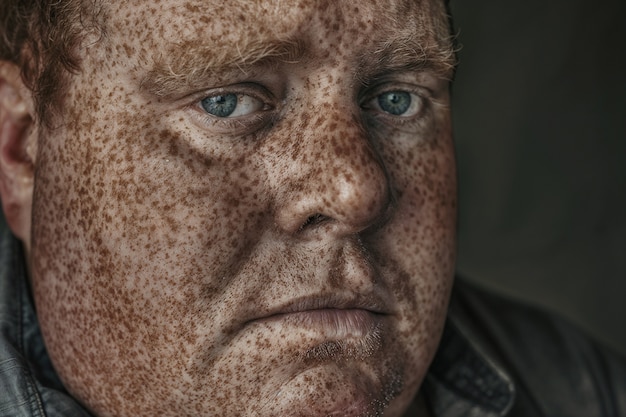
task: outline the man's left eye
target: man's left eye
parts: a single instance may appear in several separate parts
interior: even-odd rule
[[[412,117],[418,115],[422,109],[423,105],[423,99],[416,94],[405,91],[388,91],[377,96],[368,102],[365,108],[368,108],[384,112],[393,116],[404,117]]]
[[[203,98],[200,102],[201,108],[211,115],[220,118],[232,118],[251,114],[261,110],[264,108],[264,103],[260,100],[252,96],[246,94],[226,93]]]

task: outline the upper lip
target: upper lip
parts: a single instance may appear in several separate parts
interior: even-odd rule
[[[308,311],[328,309],[358,309],[367,311],[376,314],[390,314],[389,303],[385,301],[382,297],[376,294],[318,294],[320,295],[303,296],[292,299],[286,302],[257,312],[252,319],[247,322],[269,318],[273,316],[303,312]]]
[[[293,282],[301,282],[301,287],[291,286],[291,283],[280,280],[273,285],[269,282],[267,288],[256,288],[257,294],[250,294],[251,303],[242,306],[245,312],[241,316],[244,323],[265,319],[275,316],[298,313],[308,311],[337,309],[348,310],[346,309],[362,310],[375,314],[394,314],[395,305],[393,295],[385,285],[386,281],[369,258],[368,252],[359,241],[350,240],[341,244],[326,246],[332,257],[327,263],[329,268],[325,271],[316,267],[316,272],[313,277],[299,277],[296,270]],[[286,276],[286,273],[281,271],[279,276]],[[316,258],[317,264],[325,264]]]

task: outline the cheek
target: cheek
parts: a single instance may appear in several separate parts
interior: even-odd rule
[[[135,270],[141,271],[153,265],[165,265],[175,268],[181,276],[174,277],[178,283],[185,276],[196,276],[206,269],[219,270],[221,263],[244,250],[248,243],[242,236],[247,235],[254,236],[265,210],[260,174],[253,175],[251,167],[256,163],[247,158],[244,150],[232,152],[233,156],[226,158],[214,150],[194,148],[185,134],[173,133],[167,129],[154,127],[153,129],[140,129],[136,132],[126,132],[115,141],[124,144],[122,149],[111,151],[115,155],[123,155],[124,161],[110,167],[101,190],[105,204],[99,207],[99,214],[113,229],[105,228],[104,244],[119,249],[121,256],[133,254],[127,261],[139,261],[134,255],[139,253],[145,256]]]
[[[41,156],[34,212],[33,276],[35,297],[47,346],[61,376],[78,396],[96,398],[95,402],[117,400],[96,391],[116,380],[120,390],[131,392],[140,388],[128,385],[132,373],[154,382],[177,378],[176,371],[184,368],[193,346],[199,315],[214,316],[214,320],[201,320],[206,332],[219,333],[226,318],[220,321],[215,299],[228,283],[218,278],[237,262],[254,243],[264,210],[260,178],[248,172],[255,163],[242,151],[237,157],[223,158],[220,153],[191,147],[188,138],[130,116],[131,112],[114,115],[102,111],[99,120],[117,120],[115,125],[90,125],[84,116],[57,136],[47,138],[46,152]],[[155,361],[167,361],[167,366],[153,366]]]
[[[394,217],[386,226],[376,256],[385,274],[390,277],[389,284],[397,298],[400,309],[399,333],[404,340],[405,356],[417,362],[414,368],[407,369],[425,369],[435,352],[445,318],[455,265],[456,227],[456,177],[454,155],[450,133],[448,129],[437,133],[433,141],[391,151],[386,149],[382,151],[394,190],[396,212]]]

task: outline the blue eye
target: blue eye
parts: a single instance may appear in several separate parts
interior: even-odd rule
[[[247,115],[258,111],[264,109],[264,103],[256,98],[246,94],[227,93],[208,97],[205,98],[200,101],[200,105],[204,111],[218,118],[230,118]]]
[[[402,115],[408,111],[411,107],[412,102],[412,98],[410,93],[401,91],[393,91],[382,94],[377,97],[378,104],[380,109],[390,114],[398,116]]]
[[[227,94],[225,95],[219,95],[205,98],[201,101],[201,105],[204,110],[208,113],[217,117],[227,117],[231,115],[235,110],[237,106],[238,102],[238,98],[236,94]]]
[[[424,100],[420,95],[405,91],[400,90],[396,91],[388,91],[378,95],[369,100],[363,107],[368,110],[374,110],[385,113],[392,116],[404,118],[410,118],[419,115],[425,105]]]

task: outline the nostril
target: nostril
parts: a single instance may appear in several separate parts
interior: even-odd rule
[[[316,215],[309,216],[305,222],[301,225],[300,230],[302,230],[310,226],[316,225],[328,220],[328,217],[321,214],[314,214]]]

